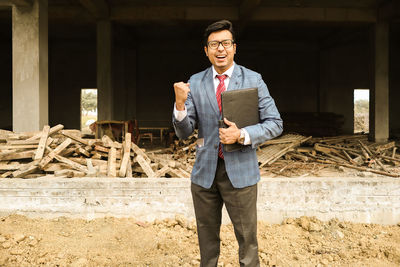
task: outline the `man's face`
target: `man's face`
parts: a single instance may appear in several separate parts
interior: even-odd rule
[[[218,44],[218,47],[214,49],[210,48],[207,44],[204,48],[205,52],[211,63],[219,74],[221,74],[228,69],[233,65],[234,57],[236,50],[236,44],[234,44],[228,48],[224,47],[222,44]],[[209,35],[208,39],[208,43],[212,41],[216,41],[220,42],[226,40],[232,40],[232,35],[230,31],[226,30],[221,30],[223,31],[214,32]]]

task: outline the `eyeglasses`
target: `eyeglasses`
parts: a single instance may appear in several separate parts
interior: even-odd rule
[[[221,43],[224,48],[230,48],[234,43],[234,41],[229,39],[225,40],[219,41],[211,41],[207,43],[209,48],[212,49],[217,49]]]

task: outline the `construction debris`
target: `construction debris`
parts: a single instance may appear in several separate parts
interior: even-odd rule
[[[400,177],[400,156],[396,153],[397,147],[394,141],[382,144],[368,142],[368,135],[351,135],[323,138],[318,138],[306,137],[296,134],[287,134],[283,136],[266,142],[260,146],[257,152],[262,174],[273,173],[277,175],[284,175],[284,171],[292,170],[287,176],[302,176],[315,175],[319,171],[329,166],[342,167],[394,177]],[[279,159],[279,163],[273,164]]]
[[[106,135],[99,139],[90,139],[82,138],[81,132],[77,130],[63,130],[62,124],[54,127],[45,126],[41,132],[14,133],[10,131],[0,130],[0,178],[31,178],[49,175],[65,177],[170,177],[189,178],[196,158],[197,129],[187,140],[177,140],[168,148],[159,149],[147,152],[131,141],[131,134],[127,133],[122,143],[114,141]],[[400,177],[400,156],[397,150],[398,146],[395,142],[379,143],[368,142],[367,135],[351,135],[322,138],[314,138],[297,134],[286,134],[280,137],[265,142],[256,150],[262,176],[278,176],[299,177],[315,175],[328,168],[334,168],[338,169],[349,168],[359,171],[394,177]]]
[[[178,163],[169,155],[157,155],[153,153],[147,153],[131,141],[131,134],[127,132],[122,144],[112,140],[108,136],[104,136],[100,139],[90,139],[82,138],[80,130],[63,130],[63,125],[58,125],[54,127],[45,126],[41,132],[14,133],[10,131],[0,130],[0,178],[29,178],[50,175],[61,177],[97,177],[101,176],[114,177],[174,177],[183,178],[190,177],[191,166],[185,163]]]

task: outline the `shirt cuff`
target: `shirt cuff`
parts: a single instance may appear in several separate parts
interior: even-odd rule
[[[244,143],[242,144],[246,145],[250,145],[251,143],[250,137],[248,132],[243,128],[240,130],[243,131],[244,135],[245,139],[244,137]]]
[[[175,119],[179,122],[183,120],[187,115],[187,110],[185,105],[184,110],[180,111],[176,109],[176,102],[174,105],[174,113]]]

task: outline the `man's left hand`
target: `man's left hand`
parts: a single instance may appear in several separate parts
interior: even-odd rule
[[[231,144],[236,143],[240,136],[240,129],[238,129],[235,123],[230,121],[225,118],[224,117],[224,121],[227,126],[228,124],[228,128],[219,128],[219,134],[220,142],[223,144]]]

